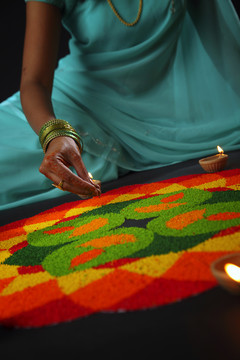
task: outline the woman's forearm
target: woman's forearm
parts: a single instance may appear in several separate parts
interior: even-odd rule
[[[55,116],[51,100],[51,94],[49,90],[40,83],[31,81],[21,85],[20,92],[22,107],[25,115],[30,125],[34,131],[38,134],[42,126],[48,121],[56,117]]]
[[[52,102],[51,102],[54,73],[57,62],[61,25],[61,13],[59,7],[39,1],[27,1],[26,31],[24,45],[20,91],[21,102],[24,113],[30,125],[37,134],[40,135],[40,142],[43,148],[45,154],[39,169],[41,173],[51,180],[56,185],[61,184],[60,189],[90,197],[91,196],[100,195],[101,191],[99,186],[94,183],[90,178],[81,156],[81,142],[76,132],[72,129],[53,134],[55,129],[50,128],[49,133],[46,132],[40,133],[42,126],[55,118]],[[69,168],[71,167],[75,169],[76,173]]]
[[[61,28],[61,13],[59,8],[43,2],[33,1],[28,1],[26,7],[26,29],[24,43],[21,80],[20,90],[22,107],[26,117],[34,131],[38,134],[43,124],[55,117],[51,100],[51,95],[54,72],[57,63],[57,59]]]

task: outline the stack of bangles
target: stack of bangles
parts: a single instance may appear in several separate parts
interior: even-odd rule
[[[70,137],[75,140],[80,150],[80,153],[82,153],[83,147],[83,143],[79,135],[76,131],[67,121],[60,119],[53,119],[44,124],[41,129],[39,135],[39,140],[44,152],[45,153],[46,153],[47,147],[51,140],[56,139],[54,138],[65,136]]]

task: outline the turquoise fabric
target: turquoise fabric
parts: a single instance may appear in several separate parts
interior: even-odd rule
[[[71,0],[34,0],[44,2],[60,7],[63,24],[71,34],[71,39],[69,44],[70,54],[61,59],[55,74],[52,98],[56,116],[65,119],[78,129],[84,141],[84,151],[83,155],[86,167],[95,177],[103,181],[111,180],[130,170],[139,171],[168,165],[190,159],[196,159],[216,153],[216,146],[220,145],[226,151],[240,149],[240,78],[239,74],[240,54],[240,26],[238,17],[230,1],[205,0],[193,1],[175,0],[175,14],[171,10],[171,0],[143,0],[143,13],[136,26],[129,28],[122,24],[113,13],[106,0],[87,0],[83,1]],[[2,173],[0,188],[2,192],[0,209],[8,208],[54,197],[65,194],[52,186],[50,181],[37,172],[43,156],[37,137],[30,128],[22,112],[18,92],[0,105],[1,132],[3,130],[0,152],[0,162]],[[136,16],[138,8],[138,0],[114,0],[113,2],[123,18],[131,22]]]

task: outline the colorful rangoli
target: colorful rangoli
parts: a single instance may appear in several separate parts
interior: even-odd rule
[[[0,321],[2,325],[24,327],[36,327],[71,320],[102,311],[123,311],[151,308],[175,302],[207,290],[215,286],[216,282],[210,270],[210,264],[220,256],[240,250],[240,169],[210,174],[191,175],[153,183],[128,186],[107,192],[99,198],[72,202],[56,207],[32,217],[11,223],[0,228]]]

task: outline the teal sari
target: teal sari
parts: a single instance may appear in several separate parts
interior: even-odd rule
[[[35,0],[58,6],[62,12],[62,23],[72,36],[69,45],[70,54],[60,60],[55,73],[52,99],[56,117],[69,121],[80,133],[84,143],[83,159],[88,171],[103,182],[112,180],[129,171],[141,171],[169,165],[191,159],[196,159],[216,153],[216,146],[219,145],[226,151],[240,149],[240,25],[238,17],[230,1],[205,0],[193,1],[175,0],[175,12],[171,12],[171,0],[148,0],[143,2],[143,9],[139,22],[131,28],[122,24],[113,13],[106,0],[87,0],[83,1],[71,0]],[[2,176],[0,186],[0,210],[64,195],[61,191],[52,187],[51,182],[38,172],[38,168],[43,158],[43,153],[37,138],[28,124],[21,107],[19,92],[0,104],[0,121],[3,134],[0,146],[0,163]],[[137,14],[138,0],[112,1],[125,20],[132,20]]]

